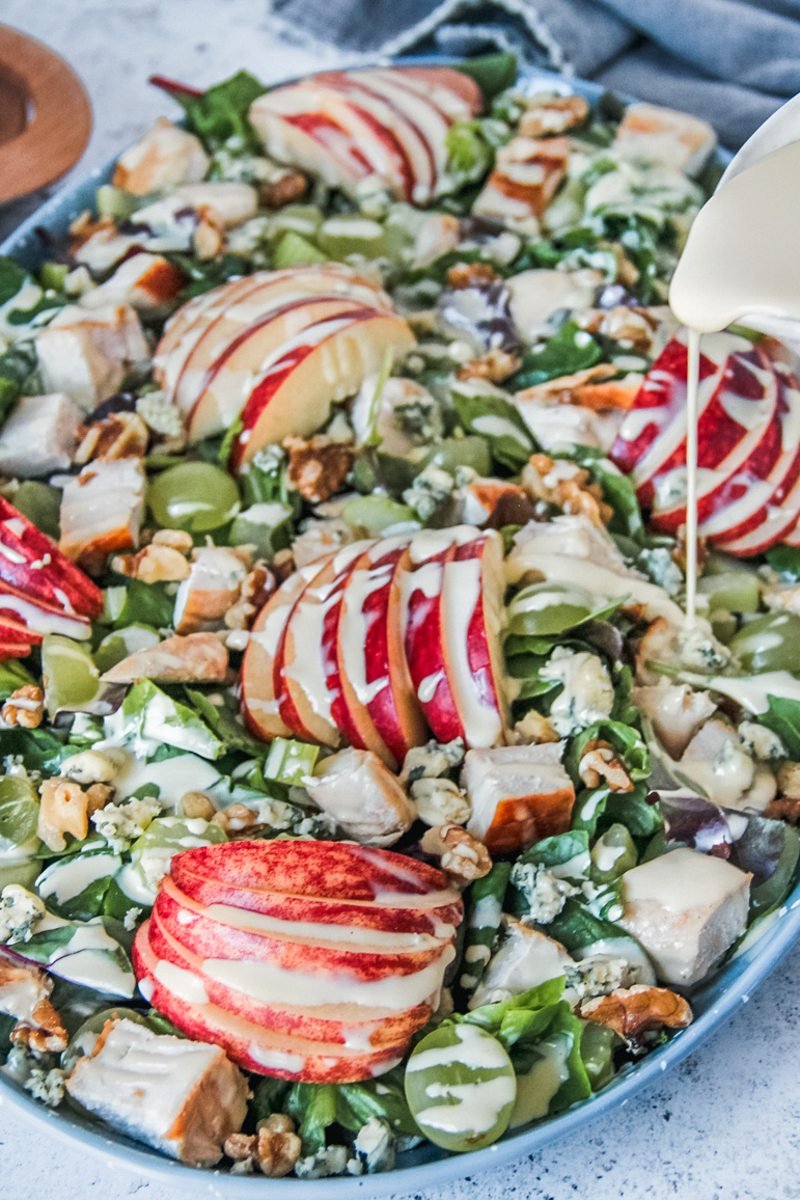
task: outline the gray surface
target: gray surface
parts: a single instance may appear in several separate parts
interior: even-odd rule
[[[800,1091],[795,1063],[798,1017],[796,998],[800,975],[800,959],[796,954],[724,1031],[666,1081],[610,1118],[594,1123],[577,1136],[516,1167],[466,1178],[459,1185],[425,1194],[427,1200],[454,1200],[473,1196],[488,1200],[588,1197],[592,1200],[665,1199],[675,1196],[693,1200],[790,1200],[800,1195],[792,1162],[797,1158]],[[303,70],[312,63],[306,51],[274,44],[253,0],[229,0],[223,5],[205,0],[87,4],[85,0],[43,0],[34,12],[28,0],[4,0],[2,19],[45,38],[74,63],[90,87],[98,126],[79,175],[126,143],[159,111],[169,112],[169,102],[145,87],[146,76],[155,70],[198,83],[211,81],[243,64],[266,78]],[[50,1142],[42,1126],[32,1125],[5,1103],[0,1114],[0,1157],[3,1200],[41,1200],[52,1196],[83,1200],[97,1195],[109,1200],[135,1195],[151,1200],[164,1200],[184,1193],[130,1175],[87,1155],[85,1149]],[[198,1176],[193,1192],[213,1196],[213,1176]],[[188,39],[183,32],[188,25],[197,32]]]

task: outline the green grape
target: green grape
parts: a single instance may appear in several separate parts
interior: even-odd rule
[[[41,652],[42,670],[47,712],[52,717],[61,710],[80,710],[92,702],[100,689],[99,672],[87,648],[81,643],[57,634],[51,634],[44,637]]]
[[[354,213],[346,213],[331,217],[324,221],[317,234],[317,242],[321,249],[334,259],[341,260],[350,255],[360,255],[371,258],[377,257],[383,253],[384,239],[384,229],[378,222]]]
[[[592,877],[596,882],[603,883],[612,881],[637,864],[637,851],[629,831],[623,824],[615,823],[608,828],[595,843],[590,852],[592,863]]]
[[[16,849],[35,839],[39,812],[38,796],[33,785],[25,775],[6,775],[0,779],[0,851]]]
[[[288,231],[282,236],[273,253],[273,268],[282,269],[302,265],[307,265],[329,261],[328,255],[325,254],[299,233]]]
[[[240,509],[240,498],[236,483],[225,470],[210,463],[198,462],[185,462],[164,471],[155,478],[148,489],[148,504],[156,520],[162,527],[187,530],[196,533],[211,531],[231,522]]]
[[[365,530],[368,535],[379,535],[394,527],[402,527],[419,528],[419,523],[412,509],[386,496],[376,495],[359,497],[348,502],[343,509],[343,518],[351,527]]]
[[[730,571],[704,575],[698,582],[698,591],[708,597],[709,606],[712,611],[720,609],[739,613],[756,613],[759,607],[761,586],[760,580],[754,572],[744,571]]]
[[[730,648],[745,671],[758,672],[777,670],[800,671],[800,616],[786,612],[775,612],[760,615],[748,622],[730,640]]]
[[[487,441],[483,437],[469,435],[462,438],[447,438],[436,444],[422,461],[421,468],[433,464],[451,473],[459,466],[471,467],[480,476],[490,476],[492,467],[491,455]]]
[[[584,622],[597,607],[597,603],[590,594],[578,585],[569,586],[545,583],[530,585],[517,594],[509,607],[508,613],[509,619],[508,628],[511,633],[532,636],[548,636],[560,633]]]
[[[31,890],[36,879],[40,873],[41,861],[29,861],[13,862],[6,865],[0,865],[0,893],[6,886],[15,884]],[[38,848],[38,838],[36,844]]]
[[[506,1050],[493,1036],[478,1026],[464,1022],[458,1024],[442,1025],[422,1039],[409,1058],[405,1076],[406,1099],[419,1128],[433,1144],[452,1151],[467,1151],[487,1146],[502,1136],[508,1126],[516,1099],[517,1087],[514,1069]]]
[[[289,506],[281,503],[260,502],[253,505],[239,513],[231,527],[229,541],[232,546],[254,545],[259,556],[272,558],[278,550],[288,547],[291,541],[292,523],[292,511]]]
[[[291,231],[296,233],[307,239],[313,239],[323,220],[323,215],[320,209],[314,205],[292,204],[286,206],[269,217],[268,230],[268,236],[271,241],[277,241],[285,233]]]

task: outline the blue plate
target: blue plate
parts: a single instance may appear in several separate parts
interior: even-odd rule
[[[52,1135],[82,1144],[87,1150],[139,1174],[156,1178],[176,1188],[206,1184],[211,1195],[248,1200],[265,1195],[271,1200],[343,1200],[361,1191],[371,1198],[440,1186],[532,1154],[629,1102],[637,1093],[660,1078],[712,1036],[765,979],[800,937],[800,884],[778,912],[770,915],[747,937],[735,956],[709,981],[691,996],[695,1021],[637,1064],[627,1066],[600,1092],[559,1115],[510,1134],[491,1147],[462,1156],[448,1155],[429,1144],[400,1156],[395,1170],[377,1175],[299,1181],[295,1179],[270,1180],[260,1176],[235,1176],[223,1171],[202,1172],[166,1158],[67,1107],[55,1112],[34,1101],[27,1092],[0,1073],[0,1094],[47,1128]],[[78,213],[93,206],[96,187],[110,177],[113,165],[95,171],[84,182],[51,198],[0,246],[0,253],[14,256],[33,269],[42,260],[44,247],[36,229],[62,236]],[[519,83],[527,89],[546,86],[578,91],[594,103],[603,92],[597,84],[569,80],[545,71],[522,69]],[[730,156],[720,151],[717,158],[722,166]]]

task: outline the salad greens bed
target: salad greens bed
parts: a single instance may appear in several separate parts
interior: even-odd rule
[[[540,219],[526,225],[471,213],[498,152],[544,99],[515,91],[512,62],[502,56],[473,66],[487,99],[486,114],[451,125],[447,142],[448,189],[425,211],[376,191],[357,201],[266,158],[247,111],[265,87],[244,71],[201,95],[163,80],[208,157],[207,182],[251,184],[259,195],[257,213],[214,228],[167,183],[142,196],[108,183],[97,189],[97,212],[80,217],[67,240],[47,240],[38,272],[0,260],[0,422],[47,389],[36,342],[66,305],[89,304],[136,248],[173,266],[180,286],[166,303],[138,307],[151,351],[170,315],[186,301],[251,271],[342,261],[382,284],[416,333],[417,345],[401,362],[391,359],[300,448],[305,457],[345,447],[347,467],[330,492],[305,486],[296,446],[268,445],[235,476],[226,466],[236,428],[188,447],[179,413],[152,374],[152,361],[138,362],[82,421],[76,450],[30,479],[0,431],[0,493],[44,533],[59,538],[65,490],[82,465],[131,453],[145,460],[147,513],[138,551],[81,560],[102,590],[103,608],[84,641],[52,628],[23,657],[0,661],[0,944],[0,1053],[4,1071],[47,1105],[70,1104],[63,1085],[79,1054],[90,1050],[111,1009],[162,1033],[178,1032],[137,993],[129,950],[175,852],[236,838],[360,838],[316,804],[307,783],[332,751],[295,739],[258,740],[242,722],[236,670],[260,605],[291,571],[355,540],[472,523],[501,530],[509,569],[503,636],[512,746],[555,746],[576,794],[570,828],[459,874],[466,911],[439,1008],[418,1039],[440,1054],[436,1087],[486,1085],[458,1061],[463,1039],[489,1035],[510,1088],[489,1129],[476,1120],[445,1136],[425,1124],[425,1071],[401,1064],[377,1079],[320,1085],[252,1075],[246,1132],[279,1113],[300,1138],[289,1168],[302,1178],[385,1169],[426,1135],[450,1149],[467,1149],[582,1100],[692,1017],[683,995],[779,908],[795,879],[800,843],[792,824],[800,806],[799,551],[785,545],[747,562],[712,551],[705,556],[700,587],[704,618],[687,633],[679,617],[684,579],[681,541],[649,530],[632,482],[606,456],[627,404],[675,328],[665,304],[667,282],[707,186],[667,161],[626,158],[616,139],[622,107],[610,96],[568,128],[568,173]],[[746,920],[723,937],[709,961],[678,976],[661,969],[630,917],[626,873],[679,849],[717,857],[750,876]],[[176,605],[196,551],[232,547],[232,596],[210,628],[231,661],[224,682],[107,674],[176,633]],[[471,800],[461,772],[467,748],[459,741],[414,748],[398,777],[418,816],[392,848],[418,857],[425,829],[467,824]],[[3,963],[43,966],[69,1045],[33,1036],[37,1023],[4,998]],[[271,1172],[249,1141],[232,1169]],[[536,570],[540,557],[572,561],[570,579]],[[557,965],[541,973],[544,945]],[[64,818],[67,792],[80,812]]]

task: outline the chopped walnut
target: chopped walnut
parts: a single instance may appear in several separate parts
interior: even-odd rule
[[[209,209],[201,209],[199,213],[200,219],[192,237],[194,251],[199,259],[206,261],[213,259],[221,254],[224,243],[224,233],[222,223],[214,212]]]
[[[352,467],[354,459],[354,449],[352,445],[335,441],[323,434],[317,434],[308,440],[297,437],[286,438],[283,444],[289,453],[287,472],[287,483],[308,501],[317,503],[327,500],[342,488]]]
[[[466,885],[488,874],[492,866],[492,861],[486,847],[464,829],[456,824],[448,823],[429,829],[421,839],[420,846],[424,852],[439,858],[441,868],[455,884]]]
[[[648,309],[625,306],[617,306],[610,309],[588,309],[575,317],[576,323],[583,329],[593,334],[597,334],[619,343],[624,343],[632,349],[649,354],[656,346],[658,339],[658,333],[662,323],[658,316]]]
[[[603,783],[613,793],[626,793],[632,791],[634,786],[628,773],[616,752],[607,742],[593,738],[587,743],[580,760],[578,768],[579,777],[587,788],[596,788]]]
[[[213,813],[212,822],[220,826],[225,833],[232,834],[254,829],[260,822],[259,814],[254,810],[241,803],[233,803],[226,808]]]
[[[546,454],[538,453],[533,455],[524,469],[521,477],[523,486],[532,500],[554,505],[569,514],[581,514],[600,527],[607,525],[613,515],[611,507],[602,500],[602,491],[598,484],[591,483],[589,472],[567,460],[555,460]]]
[[[205,793],[197,791],[187,791],[180,799],[178,806],[178,811],[181,816],[191,819],[196,818],[202,818],[209,821],[214,817],[216,810],[211,800]]]
[[[800,821],[800,797],[778,796],[769,802],[763,814],[767,818],[782,820],[791,825],[797,825]]]
[[[262,182],[259,186],[259,196],[264,207],[275,210],[300,199],[308,189],[308,180],[302,173],[296,170],[287,168],[275,179]]]
[[[256,1164],[263,1175],[274,1178],[280,1178],[290,1174],[300,1156],[302,1144],[291,1118],[281,1113],[275,1113],[258,1123],[257,1132],[253,1134],[237,1133],[231,1134],[224,1143],[224,1153],[235,1162],[252,1171]]]
[[[589,114],[589,103],[580,95],[563,95],[542,96],[532,96],[527,102],[527,106],[521,117],[519,123],[519,132],[522,136],[537,138],[544,136],[562,134],[583,123]]]
[[[115,460],[130,457],[142,457],[146,453],[149,440],[148,429],[141,417],[133,412],[122,411],[114,413],[79,429],[80,442],[74,457],[75,462],[82,465],[96,459]]]
[[[586,1001],[580,1006],[580,1016],[609,1027],[630,1042],[639,1042],[646,1032],[664,1027],[675,1029],[687,1027],[692,1021],[692,1011],[687,1001],[681,996],[666,988],[640,984]]]
[[[190,575],[190,565],[185,554],[170,546],[160,544],[154,539],[152,543],[134,554],[115,556],[111,562],[112,570],[126,577],[139,580],[145,583],[170,582],[180,582]]]
[[[518,356],[499,348],[494,348],[479,357],[470,360],[462,364],[456,371],[456,378],[461,380],[472,379],[486,379],[495,383],[501,383],[518,370],[521,364],[521,360]]]
[[[12,692],[0,710],[0,718],[5,726],[29,729],[35,729],[41,725],[44,714],[44,695],[42,689],[35,685],[25,685]]]
[[[447,270],[446,279],[448,286],[453,289],[458,290],[482,284],[490,283],[498,279],[498,274],[496,270],[490,263],[478,262],[468,263],[464,262],[453,265]]]
[[[681,525],[678,530],[676,544],[671,555],[672,560],[685,576],[687,569],[686,525]],[[698,538],[696,544],[697,570],[700,575],[709,555],[709,548],[704,538]]]
[[[189,555],[193,548],[193,540],[191,534],[186,531],[169,529],[161,529],[154,532],[151,539],[151,544],[157,546],[164,546],[175,550],[184,555]]]
[[[68,1038],[59,1014],[50,1000],[53,983],[46,973],[32,964],[15,961],[0,953],[0,1012],[15,1017],[18,1021],[9,1035],[13,1044],[30,1050],[36,1055],[48,1053],[61,1053],[66,1047]]]
[[[113,788],[105,784],[95,783],[85,790],[75,781],[56,777],[44,781],[41,786],[37,833],[40,839],[54,852],[59,852],[66,847],[65,835],[69,834],[78,840],[84,840],[88,833],[89,816],[105,806],[113,793]]]
[[[264,561],[260,561],[255,564],[242,583],[239,599],[224,615],[225,626],[229,629],[249,629],[256,615],[276,589],[277,581],[275,574]]]

